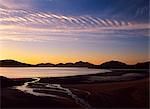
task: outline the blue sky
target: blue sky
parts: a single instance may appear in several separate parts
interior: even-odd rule
[[[149,10],[149,0],[83,0],[0,0],[0,34],[1,34],[0,38],[1,48],[3,52],[1,55],[1,59],[10,58],[32,63],[45,62],[52,62],[57,63],[62,62],[79,61],[79,60],[88,61],[97,64],[111,59],[123,61],[129,63],[141,62],[142,61],[147,61],[149,56],[148,53],[149,53],[148,48],[149,36],[148,32],[150,27],[149,26],[148,16]],[[25,53],[21,54],[22,51],[26,52],[30,52],[29,54]],[[41,53],[44,57],[36,55]],[[10,51],[11,51],[11,55],[8,55]],[[57,61],[56,57],[59,58]]]
[[[68,15],[87,15],[98,16],[102,17],[123,19],[123,18],[128,20],[132,19],[133,20],[148,21],[148,20],[149,0],[108,0],[1,0],[1,5],[8,7],[12,7],[15,8],[32,10],[37,11],[51,12],[59,14]]]

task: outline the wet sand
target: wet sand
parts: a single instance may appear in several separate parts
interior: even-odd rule
[[[68,87],[73,90],[73,89],[77,89],[85,91],[90,92],[90,95],[87,97],[86,98],[89,103],[93,106],[91,107],[100,108],[110,108],[108,107],[115,108],[148,108],[149,106],[149,78],[145,78],[145,79],[130,81],[123,82],[105,83],[86,84],[78,84],[74,85],[70,84],[64,84],[63,87]]]
[[[22,92],[18,90],[14,89],[4,88],[6,89],[2,89],[1,92],[2,96],[1,94],[1,104],[2,108],[20,108],[18,109],[25,108],[63,108],[61,107],[66,108],[79,107],[78,105],[73,102],[69,99],[59,99],[48,97],[42,97],[36,96]]]
[[[40,82],[43,83],[49,83],[58,84],[58,82],[62,86],[71,90],[74,94],[83,99],[90,104],[92,108],[148,108],[149,106],[149,77],[147,73],[143,76],[135,76],[137,77],[131,79],[131,80],[126,79],[115,81],[109,78],[107,79],[111,81],[98,81],[97,77],[98,78],[102,76],[116,76],[121,75],[127,73],[117,73],[119,72],[111,74],[113,73],[99,74],[90,75],[78,76],[71,77],[51,78],[41,78]],[[48,94],[52,94],[62,96],[62,98],[45,97],[30,95],[32,94],[26,93],[16,89],[12,89],[12,87],[6,87],[1,89],[1,104],[2,108],[70,108],[82,108],[79,104],[75,103],[72,98],[68,95],[64,95],[64,93],[58,93],[57,91],[33,90],[36,92],[43,92]],[[22,83],[26,81],[30,81],[33,79],[12,79],[18,82]],[[96,76],[96,81],[91,81],[91,79],[95,78]],[[35,86],[31,84],[30,87],[35,87]]]

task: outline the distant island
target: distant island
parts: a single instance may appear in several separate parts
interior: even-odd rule
[[[125,63],[117,61],[114,61],[114,60],[103,63],[99,65],[95,65],[91,63],[87,62],[79,61],[80,62],[70,63],[61,63],[57,64],[47,63],[41,63],[33,65],[34,64],[29,64],[20,62],[15,60],[10,60],[10,59],[8,60],[0,60],[0,67],[86,67],[90,68],[105,69],[149,69],[150,63],[150,61],[146,62],[138,63],[133,65],[129,65]]]

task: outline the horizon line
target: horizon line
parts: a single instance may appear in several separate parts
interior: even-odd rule
[[[116,61],[124,63],[127,65],[134,65],[138,63],[150,62],[150,60],[140,62],[138,61],[134,64],[129,64],[125,62],[118,60],[114,60],[114,59],[103,62],[98,64],[94,64],[90,62],[86,61],[82,61],[82,60],[74,62],[64,62],[66,63],[61,62],[55,64],[50,62],[41,62],[34,64],[26,62],[18,61],[20,60],[10,59],[0,59],[0,61],[5,60],[11,60],[16,61],[22,63],[33,65],[42,64],[46,64],[47,63],[57,65],[57,64],[61,64],[62,63],[62,64],[73,63],[74,64],[78,62],[85,62],[95,65],[100,65],[107,62]]]

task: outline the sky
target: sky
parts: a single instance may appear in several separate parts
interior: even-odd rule
[[[81,61],[86,61],[90,62],[94,64],[99,64],[105,62],[105,61],[116,60],[131,64],[138,62],[149,61],[149,31],[150,27],[149,22],[149,0],[82,0],[0,0],[0,48],[1,52],[0,55],[0,59],[12,59],[28,63],[35,64],[43,62],[46,63],[48,62],[53,63],[61,63]]]

